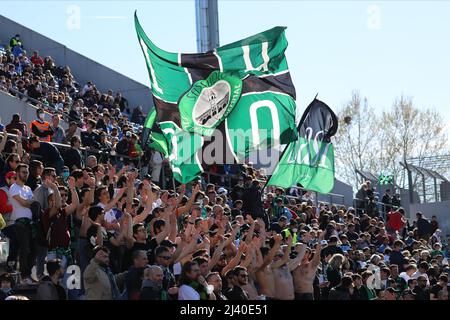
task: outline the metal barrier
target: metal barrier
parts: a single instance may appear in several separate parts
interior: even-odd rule
[[[305,189],[305,188],[295,186],[288,189],[294,189],[299,190],[304,193],[312,193],[314,196],[314,202],[316,207],[318,207],[319,203],[325,203],[331,205],[344,205],[345,203],[345,196],[343,195],[333,193],[323,194],[318,192]],[[329,201],[321,200],[319,200],[319,196],[325,197],[329,197]],[[339,203],[335,202],[332,200],[337,198],[341,198],[343,202]],[[293,196],[286,196],[296,199],[299,197]]]
[[[365,214],[368,208],[368,204],[369,198],[363,199],[354,198],[353,201],[353,206],[357,212],[362,212],[363,210]],[[397,207],[391,204],[387,204],[379,201],[375,201],[374,203],[376,206],[378,212],[382,217],[385,222],[386,220],[386,208],[389,207],[393,209]],[[363,207],[358,205],[357,201],[364,204],[364,206]]]
[[[138,163],[135,168],[142,168],[142,160],[143,156],[136,157],[132,157],[125,155],[115,153],[115,151],[107,151],[109,152],[94,149],[80,148],[81,154],[82,152],[84,162],[86,162],[88,157],[91,155],[96,155],[98,160],[100,156],[104,157],[108,159],[113,159],[121,161],[125,159],[131,162],[133,161]],[[55,146],[59,151],[63,150],[65,151],[71,148],[71,146],[67,144],[56,143],[54,142],[48,142]],[[41,158],[41,156],[36,154],[30,153],[30,156],[37,158]],[[17,135],[8,133],[8,137],[12,137],[17,138]],[[22,141],[28,141],[28,137],[22,137]]]

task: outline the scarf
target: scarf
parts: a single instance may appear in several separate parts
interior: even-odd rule
[[[198,282],[197,281],[193,281],[188,284],[190,286],[199,293],[200,297],[200,300],[208,300],[208,295],[206,290],[205,287]]]
[[[116,283],[115,278],[110,269],[107,267],[100,266],[100,268],[107,274],[111,286],[112,300],[118,300],[120,297],[120,293]]]

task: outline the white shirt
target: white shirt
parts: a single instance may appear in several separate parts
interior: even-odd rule
[[[27,200],[33,200],[33,193],[30,187],[25,185],[22,187],[15,183],[9,189],[11,199],[11,203],[13,207],[13,210],[11,216],[11,221],[15,221],[17,219],[21,218],[25,218],[32,219],[32,213],[30,209],[22,206],[18,201],[13,198],[14,196],[19,195],[22,199]]]
[[[178,300],[200,300],[200,295],[196,290],[191,287],[186,285],[182,285],[179,290],[178,295]]]
[[[406,284],[410,278],[411,279],[406,272],[403,272],[398,275],[406,281]]]
[[[426,273],[421,273],[419,270],[415,272],[411,277],[411,279],[416,279],[420,276],[424,276],[425,277],[427,281],[427,285],[429,286],[430,284],[428,276]]]
[[[105,214],[104,218],[106,222],[111,223],[117,220],[115,214],[114,210],[112,209],[108,210],[110,211],[105,212]],[[107,206],[100,202],[99,204],[98,202],[98,206],[102,208],[103,209]],[[108,230],[109,233],[115,233],[115,231],[113,230]]]

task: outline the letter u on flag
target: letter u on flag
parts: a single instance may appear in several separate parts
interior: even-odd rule
[[[135,26],[139,43],[143,52],[150,79],[151,89],[156,111],[155,123],[158,129],[149,134],[151,144],[166,152],[165,157],[169,159],[175,179],[183,183],[189,182],[202,173],[205,166],[215,163],[220,164],[243,163],[251,152],[272,148],[281,144],[286,144],[297,139],[297,132],[295,122],[295,90],[290,75],[285,55],[287,44],[284,27],[277,27],[239,41],[220,47],[208,52],[195,54],[171,53],[158,48],[146,35],[135,13]],[[211,149],[212,137],[217,132],[221,133],[223,143],[216,148],[213,163],[208,163],[205,153]],[[228,155],[232,155],[230,163]]]
[[[334,186],[334,153],[331,138],[337,132],[338,124],[337,118],[333,111],[326,104],[319,100],[314,99],[305,111],[299,123],[298,129],[299,137],[297,141],[289,143],[282,155],[280,160],[271,177],[267,184],[287,188],[299,183],[306,189],[324,193],[330,192]]]

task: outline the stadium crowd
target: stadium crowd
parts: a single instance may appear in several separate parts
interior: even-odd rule
[[[9,47],[0,51],[0,89],[28,102],[43,108],[47,111],[59,114],[69,121],[74,121],[80,126],[85,125],[90,118],[101,119],[108,133],[112,127],[120,126],[122,121],[129,120],[134,124],[142,125],[145,118],[142,107],[138,105],[131,113],[128,100],[119,92],[114,93],[111,89],[105,93],[100,92],[92,82],[88,81],[83,85],[79,84],[74,77],[69,66],[57,66],[51,56],[41,57],[36,49],[30,57],[22,44],[21,37],[17,34],[10,40]]]
[[[17,114],[5,127],[0,145],[0,225],[2,235],[8,239],[9,248],[5,272],[0,275],[0,299],[23,299],[23,290],[32,290],[34,299],[43,300],[85,299],[90,300],[428,300],[448,300],[448,245],[436,219],[428,220],[425,214],[418,213],[410,225],[405,212],[388,194],[382,201],[391,205],[385,217],[376,210],[366,210],[376,193],[370,183],[364,183],[358,197],[367,203],[356,208],[314,202],[309,193],[295,187],[288,189],[269,187],[262,191],[266,177],[250,163],[235,168],[237,173],[230,188],[219,179],[207,184],[204,177],[188,184],[164,188],[160,178],[161,162],[149,161],[152,175],[145,174],[132,158],[145,154],[139,145],[139,138],[128,125],[109,122],[103,102],[100,114],[89,110],[72,123],[67,131],[59,130],[58,115],[53,116],[52,124],[46,123],[41,116],[45,109],[38,109],[36,120],[26,125]],[[60,76],[64,85],[57,95],[62,104],[62,109],[70,113],[86,104],[85,95],[71,104],[72,78],[69,70]],[[94,153],[87,157],[79,151],[81,146],[100,151],[105,146],[126,157],[117,159]],[[51,142],[69,142],[72,148],[62,154]],[[32,84],[41,82],[43,78],[32,78]],[[119,119],[113,110],[112,118]]]

